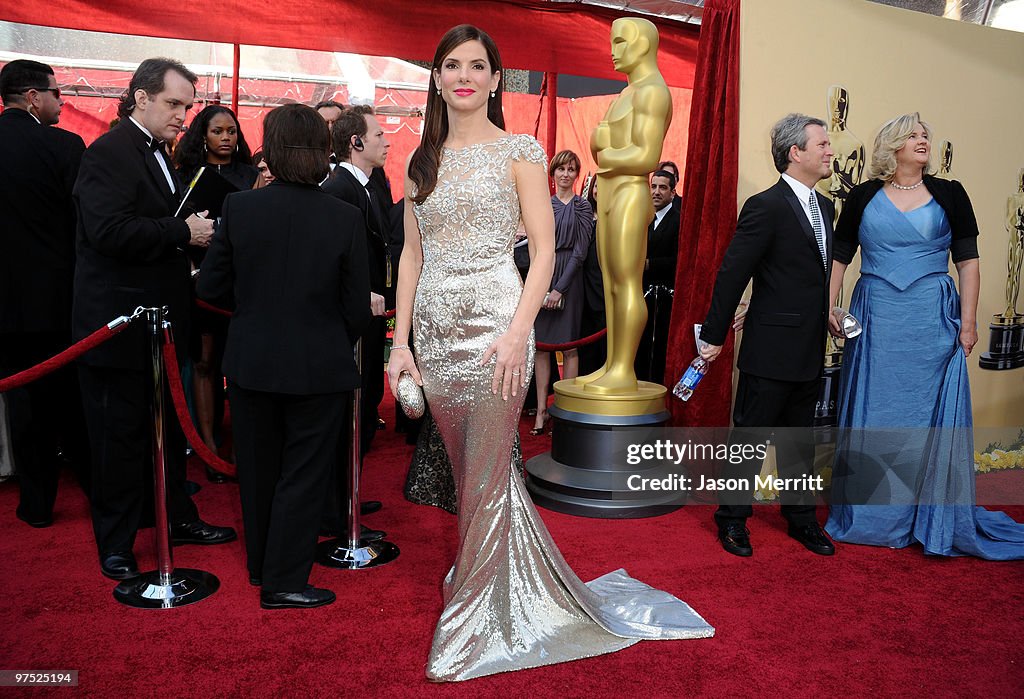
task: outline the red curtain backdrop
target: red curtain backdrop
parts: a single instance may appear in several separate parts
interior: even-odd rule
[[[689,144],[683,195],[682,222],[673,308],[669,336],[675,340],[669,344],[666,363],[666,384],[675,381],[697,353],[693,339],[693,324],[702,322],[709,306],[714,280],[725,251],[734,232],[737,215],[738,151],[740,0],[709,0],[704,9],[689,130]],[[733,336],[731,332],[722,353],[714,363],[695,394],[688,403],[671,398],[672,424],[680,426],[728,426],[731,400]]]
[[[431,60],[439,38],[451,27],[464,22],[478,25],[495,39],[507,67],[620,80],[610,60],[610,23],[623,14],[607,9],[573,3],[497,0],[429,0],[374,0],[370,2],[339,2],[335,0],[294,0],[288,4],[275,0],[223,0],[212,6],[205,3],[173,3],[140,5],[137,0],[49,0],[45,2],[4,2],[0,19],[30,24],[180,39],[310,49]],[[654,19],[660,34],[659,66],[669,86],[692,88],[699,32],[698,27]]]

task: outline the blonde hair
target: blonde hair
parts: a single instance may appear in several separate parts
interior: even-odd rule
[[[915,112],[901,115],[890,120],[883,125],[876,136],[867,173],[868,179],[880,179],[887,182],[893,179],[896,169],[896,152],[903,148],[919,122],[930,142],[933,134],[931,127],[921,119],[919,113]],[[932,174],[932,168],[929,152],[929,159],[923,170],[923,174]]]

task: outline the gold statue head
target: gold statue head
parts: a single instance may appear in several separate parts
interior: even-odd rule
[[[611,49],[613,65],[616,71],[630,75],[637,66],[650,62],[656,62],[656,57],[659,40],[659,36],[656,26],[648,20],[634,17],[623,17],[615,20],[612,25],[611,38]]]
[[[828,108],[831,121],[838,126],[844,126],[847,119],[849,104],[849,95],[847,89],[840,85],[832,85],[828,91]]]

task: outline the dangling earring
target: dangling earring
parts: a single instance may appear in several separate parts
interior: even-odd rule
[[[493,98],[495,97],[495,93],[496,92],[492,91],[490,93],[490,98],[494,99]]]
[[[239,146],[236,142],[236,148],[235,150],[237,154],[239,151]]]
[[[437,95],[440,96],[441,94],[441,90],[442,89],[438,88],[436,90]]]
[[[203,151],[205,154],[208,150],[207,143],[204,139],[203,146]]]

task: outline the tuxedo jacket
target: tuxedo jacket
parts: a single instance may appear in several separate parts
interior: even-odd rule
[[[369,263],[371,292],[387,296],[386,276],[388,255],[387,232],[388,219],[381,204],[379,188],[369,183],[377,200],[377,207],[372,208],[365,188],[347,168],[338,165],[322,187],[325,192],[358,208],[362,214],[367,237],[366,246]],[[392,287],[396,284],[397,278],[392,276]]]
[[[828,265],[824,265],[810,222],[792,188],[781,178],[774,186],[749,198],[743,206],[734,236],[726,252],[715,282],[710,308],[701,331],[701,338],[712,345],[723,345],[731,325],[736,308],[747,283],[754,281],[738,359],[738,369],[751,375],[783,381],[811,381],[819,376],[823,365],[828,306],[828,284],[831,268],[832,224],[834,209],[833,203],[813,190],[823,217]]]
[[[0,334],[47,333],[69,334],[75,257],[75,213],[72,190],[85,146],[81,137],[65,130],[41,125],[25,110],[8,107],[0,116]]]
[[[674,288],[677,262],[680,224],[680,211],[670,204],[668,212],[656,228],[654,219],[648,227],[647,258],[650,262],[648,269],[644,270],[643,283],[645,289],[651,285],[656,284]]]
[[[199,297],[209,300],[232,299],[235,309],[230,323],[222,366],[225,377],[248,390],[299,395],[323,394],[350,390],[361,386],[352,348],[370,319],[368,272],[366,262],[366,235],[360,210],[324,193],[318,186],[277,181],[263,188],[228,195],[225,200],[220,224],[202,265],[196,289]]]
[[[183,188],[168,158],[162,152],[156,155],[147,145],[149,138],[129,119],[125,119],[86,149],[73,193],[77,214],[77,264],[75,273],[72,330],[75,341],[86,336],[119,315],[130,315],[137,306],[152,307],[167,306],[177,344],[182,345],[187,340],[190,298],[190,267],[185,253],[191,236],[185,220],[173,217]],[[143,369],[149,362],[145,324],[138,321],[117,336],[83,356],[82,362],[91,366]],[[176,187],[173,193],[155,157],[163,158]]]

